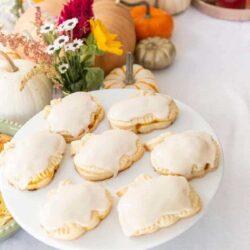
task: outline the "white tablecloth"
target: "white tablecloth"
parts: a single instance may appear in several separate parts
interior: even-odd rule
[[[173,40],[177,48],[178,55],[175,63],[171,68],[156,73],[158,79],[161,92],[169,94],[196,109],[211,124],[221,141],[224,150],[225,162],[225,172],[222,184],[219,191],[206,214],[195,226],[174,240],[156,248],[158,250],[166,249],[171,250],[232,250],[236,249],[245,250],[250,248],[250,22],[240,23],[217,20],[206,16],[191,7],[187,12],[175,18],[175,28]],[[36,240],[21,229],[16,235],[0,244],[0,250],[50,250],[51,248]]]

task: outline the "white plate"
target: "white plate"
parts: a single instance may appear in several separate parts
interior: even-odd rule
[[[191,181],[193,185],[200,195],[203,203],[203,208],[201,212],[190,218],[182,220],[176,224],[168,228],[163,229],[150,235],[130,238],[124,236],[119,225],[115,202],[111,213],[105,220],[101,222],[97,228],[87,233],[82,237],[77,240],[69,241],[61,241],[48,237],[39,225],[39,210],[44,201],[49,190],[56,187],[60,181],[66,178],[70,178],[75,182],[83,182],[84,180],[78,175],[73,166],[72,158],[67,153],[53,181],[47,187],[37,191],[29,192],[21,192],[15,189],[11,186],[2,178],[2,192],[7,205],[10,211],[20,226],[33,236],[38,239],[47,244],[60,249],[98,249],[102,250],[106,249],[110,250],[115,249],[123,250],[146,249],[151,248],[163,243],[181,234],[195,224],[201,217],[207,209],[219,186],[223,172],[223,164],[222,159],[218,169],[202,178]],[[180,110],[180,115],[178,119],[168,130],[173,131],[181,131],[193,129],[205,131],[211,134],[216,138],[216,136],[211,128],[205,120],[197,113],[189,107],[176,100]],[[111,191],[115,191],[119,187],[130,182],[141,173],[148,173],[154,176],[158,176],[153,170],[150,163],[149,153],[145,153],[144,157],[129,169],[119,174],[117,178],[105,181],[105,183]],[[126,98],[131,94],[136,93],[135,90],[101,90],[92,92],[102,103],[107,112],[111,105],[120,100]],[[13,140],[17,140],[37,131],[47,128],[47,125],[41,113],[35,116],[22,127],[15,136]],[[152,138],[166,130],[167,129],[153,132],[146,135],[141,135],[143,141]],[[95,132],[101,132],[109,127],[106,118],[98,127]]]

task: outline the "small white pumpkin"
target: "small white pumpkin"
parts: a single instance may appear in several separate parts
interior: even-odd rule
[[[121,67],[113,70],[108,74],[104,80],[103,85],[105,89],[116,88],[127,88],[145,90],[150,90],[158,93],[158,89],[155,78],[151,71],[148,70],[137,64],[133,64],[133,83],[131,84],[127,84],[126,79],[126,66]]]
[[[4,52],[0,52],[1,56],[7,60],[0,60],[0,118],[9,120],[23,124],[39,111],[43,109],[45,105],[49,104],[50,100],[52,96],[52,86],[50,80],[44,75],[36,75],[30,80],[22,91],[20,91],[20,84],[23,78],[35,65],[33,62],[19,59],[12,61],[10,59]]]
[[[190,6],[191,2],[191,0],[146,0],[151,6],[155,6],[168,12],[169,14],[174,15],[180,13],[184,11]],[[138,2],[139,1],[133,0],[125,0],[130,3]]]
[[[158,1],[156,0],[157,3],[159,8],[166,10],[168,12],[173,15],[178,14],[184,11],[190,6],[191,2],[191,0],[158,0]]]
[[[169,66],[173,63],[174,60],[176,55],[176,50],[174,44],[169,40],[164,38],[156,37],[151,37],[140,41],[137,46],[136,49],[135,53],[136,61],[143,66],[148,69],[162,69]]]

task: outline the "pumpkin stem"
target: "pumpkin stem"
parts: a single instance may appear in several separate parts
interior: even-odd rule
[[[11,61],[11,58],[4,52],[0,50],[0,57],[2,57],[8,64],[9,68],[11,72],[15,72],[19,70],[19,69],[14,63],[12,59]]]
[[[115,2],[120,3],[126,5],[124,6],[133,7],[143,5],[145,6],[146,10],[145,16],[146,18],[150,18],[151,17],[150,4],[146,1],[139,1],[134,3],[130,3],[123,0],[118,0]]]
[[[133,54],[130,52],[128,52],[126,56],[126,70],[125,83],[128,85],[130,85],[134,83],[133,70]]]

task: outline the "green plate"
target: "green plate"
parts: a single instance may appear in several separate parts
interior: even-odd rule
[[[15,122],[2,119],[0,119],[0,133],[6,134],[12,136],[14,136],[16,132],[20,129],[22,125],[19,124]]]
[[[0,119],[0,133],[6,134],[12,136],[14,136],[16,132],[23,126],[15,122],[6,120]],[[2,241],[8,238],[12,235],[20,228],[18,224],[12,219],[5,225],[1,227],[0,228],[0,241]]]

